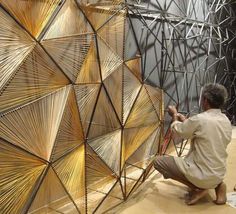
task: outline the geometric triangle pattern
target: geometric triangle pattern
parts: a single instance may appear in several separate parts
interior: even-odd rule
[[[111,0],[108,4],[107,0],[94,0],[89,2],[93,4],[86,4],[85,3],[86,1],[81,0],[80,7],[83,11],[90,23],[94,30],[96,30],[96,31],[108,22],[112,17],[117,16],[117,9],[123,2],[124,4],[124,0]]]
[[[68,77],[72,82],[75,82],[77,77],[81,70],[81,68],[90,48],[90,44],[93,39],[93,35],[91,34],[81,34],[83,35],[79,35],[72,37],[68,38],[54,39],[43,41],[42,43],[45,48],[63,70]]]
[[[19,109],[16,109],[1,116],[0,121],[0,125],[1,137],[6,140],[20,147],[37,156],[46,160],[49,160],[54,143],[58,130],[59,124],[61,120],[64,110],[67,98],[69,92],[68,88],[63,88],[51,94],[30,104],[23,106]]]
[[[0,167],[1,171],[0,178],[0,209],[2,213],[23,213],[27,202],[31,196],[34,188],[40,177],[46,167],[46,162],[41,160],[27,152],[19,148],[11,146],[7,141],[0,140],[0,147],[1,151],[0,156]]]
[[[138,54],[130,59],[125,53],[126,30],[129,17],[123,0],[99,1],[50,0],[46,1],[12,1],[0,0],[0,156],[0,209],[2,214],[13,213],[30,213],[34,214],[45,213],[102,213],[123,202],[144,180],[147,173],[146,169],[150,169],[152,165],[152,159],[159,151],[159,145],[162,139],[163,111],[163,101],[162,90],[145,82],[142,67],[142,57]]]
[[[85,205],[85,162],[84,155],[85,157],[84,145],[82,145],[77,149],[75,150],[71,153],[60,159],[52,164],[53,168],[54,168],[56,173],[64,186],[74,201],[81,212],[84,213]]]
[[[141,76],[142,72],[141,74],[141,59],[142,61],[141,57],[139,57],[137,58],[131,59],[125,62],[125,63],[132,73],[141,81],[142,77]]]
[[[114,52],[118,54],[121,58],[123,57],[124,47],[121,45],[119,44],[123,44],[123,40],[125,21],[125,13],[122,13],[122,11],[118,14],[115,15],[117,16],[112,16],[105,25],[102,26],[98,31],[98,35],[106,41]],[[107,34],[107,32],[108,31],[111,33]]]
[[[67,191],[64,187],[61,181],[55,172],[51,167],[49,167],[42,180],[34,197],[33,203],[31,205],[28,209],[30,214],[31,213],[53,213],[51,212],[58,213],[79,213],[79,211],[68,192]]]
[[[0,8],[0,12],[1,32],[1,41],[0,46],[1,50],[5,50],[0,54],[0,62],[1,60],[0,69],[1,70],[0,77],[0,89],[1,91],[3,87],[8,81],[15,72],[22,62],[32,50],[34,48],[35,44],[34,40],[23,30],[22,30],[16,22],[5,12],[1,9]],[[14,31],[11,30],[14,29]]]
[[[73,0],[66,0],[63,6],[56,15],[42,39],[44,41],[49,41],[55,39],[61,38],[62,39],[66,39],[67,37],[81,35],[89,33],[93,33],[93,30],[91,26],[82,12],[78,7],[75,1]],[[63,22],[66,23],[71,23],[69,24],[62,24]],[[75,48],[76,50],[76,46],[70,46]]]
[[[79,112],[75,101],[75,96],[74,92],[71,87],[70,93],[68,96],[61,121],[60,126],[59,125],[57,136],[54,143],[54,146],[51,157],[52,161],[54,161],[67,153],[76,147],[84,143],[84,139],[83,130],[80,121],[80,117]]]
[[[14,0],[10,1],[6,0],[1,0],[1,3],[9,12],[20,24],[24,26],[24,27],[30,34],[36,38],[38,38],[43,29],[53,14],[60,3],[60,0],[37,1],[22,1]]]
[[[125,66],[120,66],[108,77],[103,81],[104,85],[105,88],[108,93],[108,95],[110,98],[116,111],[120,121],[122,121],[122,105],[123,99],[122,100],[123,91],[122,93],[123,87],[123,82],[122,84],[123,76],[123,67]]]
[[[142,127],[157,123],[158,123],[158,116],[154,107],[149,97],[145,88],[146,87],[142,87],[141,91],[140,91],[139,95],[133,105],[133,107],[127,120],[126,123],[125,127],[127,128]],[[142,114],[142,117],[139,116]],[[145,121],[144,119],[145,117]]]
[[[90,141],[88,141],[88,143],[93,149],[115,173],[119,172],[120,166],[120,161],[121,141],[121,131],[120,129],[118,130],[110,133],[106,135],[102,135],[102,137],[98,137],[97,139]]]

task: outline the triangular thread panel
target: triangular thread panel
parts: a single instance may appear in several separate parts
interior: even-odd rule
[[[122,185],[120,180],[118,180],[112,189],[109,193],[109,196],[112,197],[122,200],[124,200],[124,196],[123,192],[124,194],[123,190]]]
[[[81,8],[84,12],[86,16],[89,20],[95,30],[97,30],[107,21],[119,10],[120,10],[120,4],[123,3],[123,0],[114,0],[110,1],[104,0],[96,0],[88,3],[88,1],[83,0],[81,1],[80,2],[80,6]]]
[[[125,176],[126,176],[125,180],[126,192],[126,196],[128,196],[138,188],[142,183],[144,178],[145,170],[139,167],[137,167],[131,164],[127,163],[125,165]]]
[[[138,187],[142,182],[142,177],[144,173],[145,172],[141,169],[136,167],[132,167],[131,165],[127,164],[125,164],[123,169],[122,174],[120,179],[121,187],[123,190],[126,199],[128,197],[131,192],[132,191]]]
[[[138,30],[140,28],[135,26],[141,26],[144,24],[136,18],[134,22],[132,27],[131,19],[126,19],[125,30],[125,43],[126,45],[124,47],[124,59],[125,61],[134,59],[134,58],[142,56],[139,50],[139,47],[137,43],[138,40],[136,36],[140,34],[139,32],[134,32],[132,31],[136,29]],[[137,22],[136,24],[134,23]]]
[[[56,8],[59,6],[60,0],[37,1],[32,1],[28,0],[24,1],[14,0],[8,1],[10,0],[1,0],[1,4],[23,25],[36,39],[38,37],[45,26],[49,20]]]
[[[0,112],[12,108],[19,106],[32,101],[48,94],[64,86],[69,84],[69,81],[39,45],[37,45],[24,62],[20,67],[12,79],[2,93],[0,97]]]
[[[103,213],[107,210],[123,202],[123,196],[121,186],[119,181],[117,181],[114,185],[114,186],[110,188],[108,192],[97,191],[93,191],[89,189],[87,191],[88,196],[89,200],[88,209],[88,213]]]
[[[161,89],[152,87],[153,86],[147,85],[146,84],[144,85],[150,98],[155,109],[157,113],[160,120],[162,120],[164,115],[164,108],[163,104],[164,106],[163,94]]]
[[[56,92],[45,97],[35,102],[22,107],[0,117],[0,136],[5,139],[12,143],[17,145],[32,153],[37,155],[46,160],[49,160],[51,152],[57,133],[67,99],[69,93],[70,87],[65,87]]]
[[[160,141],[160,128],[157,128],[145,141],[128,159],[126,162],[131,165],[139,167],[143,169],[146,169],[148,166],[150,164],[157,153]]]
[[[114,172],[117,174],[119,174],[120,168],[120,160],[121,152],[120,154],[121,148],[121,130],[116,130],[118,131],[112,132],[110,133],[102,136],[90,141],[88,141],[88,143],[92,148],[99,156],[112,170]]]
[[[98,40],[98,47],[100,60],[101,68],[102,80],[104,80],[113,72],[123,63],[122,58],[120,58],[118,54],[114,52],[104,40],[98,36],[97,38]]]
[[[81,68],[77,78],[76,83],[78,84],[83,83],[81,84],[92,83],[100,83],[101,81],[101,77],[100,70],[98,62],[98,57],[97,53],[96,42],[93,40],[92,40],[88,49],[87,54],[84,60]]]
[[[125,62],[125,63],[131,72],[138,78],[141,83],[142,79],[142,73],[141,62],[142,58],[140,57],[136,58],[135,58]]]
[[[76,80],[86,58],[90,48],[90,46],[94,38],[93,34],[82,34],[77,36],[48,40],[43,41],[42,43],[45,48],[48,52],[58,64],[66,75],[67,75],[72,82],[76,82]]]
[[[84,85],[75,85],[74,88],[76,96],[79,112],[84,132],[84,136],[87,136],[87,133],[88,129],[95,106],[98,94],[99,94],[100,86],[101,88],[100,84],[88,84]]]
[[[142,174],[139,179],[139,180],[136,181],[132,179],[128,178],[125,179],[126,189],[126,197],[127,197],[131,196],[129,195],[136,191],[139,186],[143,183],[143,180],[144,174]],[[135,168],[138,170],[140,169]],[[141,170],[140,171],[141,173]]]
[[[2,140],[0,140],[0,167],[1,171],[0,176],[0,207],[1,213],[24,213],[25,204],[30,200],[33,189],[35,185],[45,168],[46,164],[32,155],[29,154],[9,144]]]
[[[104,213],[114,207],[118,205],[124,201],[121,186],[119,182],[119,180],[112,188],[109,193],[105,193],[98,191],[94,191],[88,190],[87,195],[88,193],[89,203],[90,201],[88,208],[88,213]]]
[[[118,119],[115,113],[115,111],[111,104],[111,103],[106,93],[104,88],[102,87],[99,95],[97,103],[95,107],[95,111],[93,117],[91,121],[90,128],[88,135],[88,139],[90,140],[90,139],[98,137],[116,130],[120,128],[120,124]]]
[[[87,204],[88,210],[94,211],[96,207],[111,189],[114,185],[117,179],[117,177],[112,171],[100,158],[92,149],[91,147],[87,145],[86,148],[86,172]]]
[[[93,33],[93,31],[90,25],[79,8],[77,6],[74,0],[67,0],[56,16],[46,33],[43,39],[45,40],[50,39],[64,37],[70,36],[87,33]]]
[[[88,213],[96,213],[95,211],[99,205],[106,196],[106,194],[102,192],[98,191],[96,191],[88,189],[87,192],[87,209]]]
[[[142,87],[141,91],[133,107],[125,125],[126,128],[138,127],[147,126],[151,124],[158,123],[159,123],[159,119],[157,115],[157,113],[149,97],[145,88],[146,87]]]
[[[54,163],[52,165],[61,181],[73,199],[79,209],[82,213],[85,213],[85,152],[84,145],[81,145],[80,147]]]
[[[93,150],[90,146],[86,145],[86,180],[87,188],[92,189],[90,190],[100,191],[104,193],[110,192],[109,191],[114,184],[117,178],[117,176],[104,162]]]
[[[123,136],[123,148],[122,146],[123,152],[123,160],[125,160],[125,161],[142,145],[154,131],[155,130],[158,128],[159,124],[155,124],[145,127],[124,129]]]
[[[123,119],[122,124],[124,124],[130,112],[135,101],[140,90],[142,85],[140,81],[132,74],[126,66],[124,66],[124,77],[123,82],[124,86],[123,93]]]
[[[14,72],[27,56],[33,49],[35,45],[35,43],[31,37],[21,28],[17,25],[15,21],[0,8],[0,26],[1,32],[0,55],[0,63],[1,61],[0,68],[1,72],[0,73],[0,92],[4,86],[8,81],[14,73]]]
[[[51,160],[53,161],[59,158],[64,154],[83,143],[84,141],[83,129],[81,124],[78,107],[77,106],[75,94],[73,89],[71,88],[64,111],[61,122],[59,127],[57,136],[55,141]]]
[[[98,30],[98,34],[111,48],[114,52],[118,54],[121,59],[123,59],[124,45],[124,37],[125,23],[126,15],[124,11],[121,11],[115,15],[103,26]]]
[[[122,102],[123,96],[122,98],[123,86],[123,66],[120,66],[117,70],[113,72],[110,76],[105,79],[103,83],[104,83],[105,87],[112,102],[118,116],[120,121],[122,121]]]
[[[96,212],[97,213],[104,213],[109,210],[110,210],[114,207],[122,203],[123,201],[123,197],[121,187],[119,182],[117,182],[108,195],[99,207]]]
[[[134,181],[134,183],[133,184],[140,180],[140,179],[144,173],[145,172],[144,169],[138,167],[134,165],[127,163],[126,162],[125,169],[126,179]],[[131,181],[127,182],[130,183],[131,183]]]
[[[58,178],[53,169],[50,167],[41,184],[32,203],[28,213],[31,214],[53,213],[65,213],[78,214],[78,210],[75,206],[62,184],[62,183]]]

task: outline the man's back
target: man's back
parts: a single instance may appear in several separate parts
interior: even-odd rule
[[[231,138],[231,133],[232,131],[230,122],[224,114],[222,114],[220,109],[210,109],[208,110],[189,119],[188,119],[182,123],[176,123],[173,127],[176,131],[181,137],[181,131],[186,135],[189,129],[191,132],[191,137],[192,141],[191,146],[189,153],[184,160],[179,158],[175,158],[177,165],[186,173],[186,177],[194,183],[194,184],[203,188],[210,185],[214,187],[224,176],[226,171],[226,161],[227,155],[226,148]]]

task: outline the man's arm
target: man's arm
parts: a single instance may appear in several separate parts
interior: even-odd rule
[[[175,106],[168,106],[168,112],[169,114],[172,118],[172,122],[171,126],[172,130],[176,133],[181,137],[186,138],[184,139],[191,138],[196,130],[197,130],[199,123],[198,119],[195,116],[187,119],[185,116],[177,112],[177,110]]]

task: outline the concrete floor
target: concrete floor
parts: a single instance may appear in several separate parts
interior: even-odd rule
[[[213,201],[215,198],[214,190],[210,190],[208,195],[202,199],[195,205],[191,206],[187,206],[184,202],[184,195],[188,189],[183,185],[170,179],[164,180],[158,173],[154,172],[144,184],[138,189],[136,191],[127,201],[109,212],[109,214],[157,214],[188,213],[227,214],[236,214],[236,209],[228,205],[229,204],[219,206],[214,204]],[[235,184],[236,184],[236,127],[233,127],[233,132],[232,141],[228,147],[228,155],[229,153],[227,164],[227,174],[225,180],[227,187],[227,192],[232,192]]]

